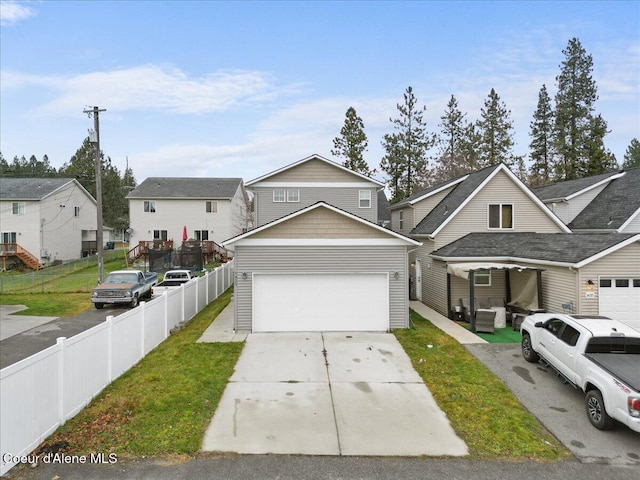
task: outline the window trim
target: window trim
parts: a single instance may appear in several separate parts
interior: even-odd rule
[[[487,230],[514,230],[515,226],[515,207],[513,203],[487,203]],[[511,227],[503,227],[503,207],[510,206],[511,208]],[[497,206],[499,215],[498,218],[499,222],[499,226],[495,227],[491,226],[491,206]]]
[[[403,216],[404,210],[400,210],[399,213],[399,229],[402,230],[403,230],[404,222],[404,214]]]
[[[74,209],[74,216],[75,218],[79,218],[80,216],[80,212],[81,210],[79,206],[75,206]]]
[[[273,201],[275,203],[286,203],[287,193],[286,189],[274,189],[272,193]],[[276,193],[278,193],[278,200],[276,197]],[[281,197],[282,199],[279,198]]]
[[[25,202],[12,202],[12,215],[24,215],[25,213]]]
[[[358,192],[359,208],[372,208],[372,199],[371,190],[359,190]],[[363,206],[362,204],[363,200],[368,202],[368,206]],[[363,193],[365,193],[368,198],[363,198]]]
[[[156,208],[156,201],[154,200],[145,200],[143,204],[143,212],[146,213],[156,213],[157,209]]]
[[[476,270],[474,273],[474,287],[490,287],[492,284],[492,280],[491,269],[485,269],[481,270]],[[478,275],[480,272],[480,277],[483,278],[487,277],[488,283],[477,283]]]
[[[287,203],[299,203],[300,201],[300,190],[296,189],[297,190],[286,190],[286,199]],[[291,194],[295,194],[295,199],[291,199]]]
[[[205,212],[208,213],[218,213],[218,201],[214,200],[208,200],[210,201],[205,201]]]

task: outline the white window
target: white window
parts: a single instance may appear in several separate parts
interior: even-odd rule
[[[144,201],[144,212],[151,213],[155,213],[156,211],[156,202],[154,201]]]
[[[77,218],[81,217],[80,216],[80,208],[79,206],[75,206],[74,209],[74,216]]]
[[[483,269],[481,270],[476,270],[474,276],[474,286],[491,286],[491,271]]]
[[[400,210],[399,215],[399,229],[402,230],[403,230],[403,222],[404,224],[403,213],[405,211],[401,210]]]
[[[280,189],[278,189],[273,191],[273,202],[285,202],[286,200],[286,190]]]
[[[156,241],[160,240],[165,241],[167,241],[168,237],[167,230],[154,230],[153,236],[154,234],[153,240]]]
[[[195,230],[194,233],[195,239],[199,241],[207,241],[208,239],[208,230]]]
[[[216,201],[206,201],[206,212],[209,213],[217,213],[218,202]]]
[[[359,208],[371,208],[371,190],[359,190]]]
[[[488,229],[513,229],[513,204],[490,204],[488,207]]]
[[[14,202],[12,205],[12,211],[13,215],[24,215],[25,207],[25,203],[23,202]]]
[[[300,201],[300,199],[299,190],[287,190],[287,202],[291,202],[295,203]]]

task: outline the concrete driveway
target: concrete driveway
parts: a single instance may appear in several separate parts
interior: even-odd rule
[[[455,433],[394,336],[390,334],[346,333],[274,333],[268,334],[250,334],[238,363],[203,440],[203,451],[263,454],[274,453],[285,454],[327,455],[463,456],[468,454],[467,446]]]

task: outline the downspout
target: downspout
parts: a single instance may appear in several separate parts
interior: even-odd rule
[[[470,269],[469,274],[469,280],[470,300],[469,298],[470,306],[470,311],[471,331],[476,334],[475,302],[474,297],[475,293],[474,291],[475,275],[475,271]]]

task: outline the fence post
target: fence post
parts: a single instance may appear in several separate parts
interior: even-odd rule
[[[168,296],[169,298],[168,292],[163,293],[164,315],[164,337],[165,339],[169,337],[170,329],[169,331],[168,315],[169,305],[168,300]]]
[[[185,322],[184,321],[186,317],[185,312],[185,284],[180,285],[181,299],[181,322]]]
[[[195,309],[196,315],[199,311],[199,289],[200,277],[196,278],[195,297]]]
[[[141,312],[141,328],[140,355],[139,359],[140,359],[144,358],[145,354],[145,312],[146,302],[142,301],[144,302],[140,302]]]
[[[62,425],[65,423],[64,398],[64,365],[65,345],[66,337],[58,337],[56,340],[56,344],[58,347],[58,408],[59,424]]]
[[[106,319],[108,334],[108,342],[107,346],[108,350],[107,354],[108,366],[107,364],[108,374],[108,378],[107,385],[113,381],[113,319],[113,315],[108,315]]]
[[[208,270],[205,274],[205,299],[205,303],[207,306],[210,302],[209,297],[209,274]]]

